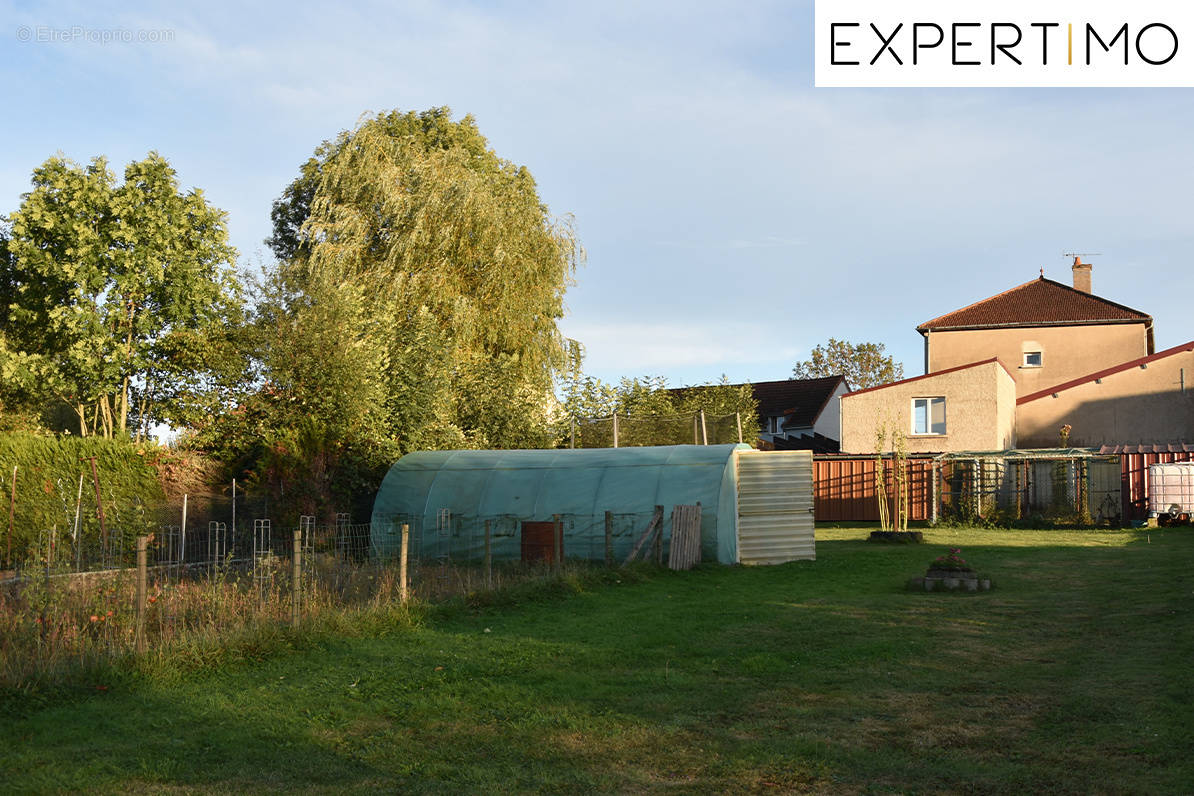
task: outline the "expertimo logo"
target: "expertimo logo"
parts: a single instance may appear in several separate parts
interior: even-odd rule
[[[815,85],[823,87],[1194,87],[1194,0],[1035,0],[816,0]]]

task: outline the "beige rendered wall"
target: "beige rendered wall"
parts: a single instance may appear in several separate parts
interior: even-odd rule
[[[1068,444],[1077,447],[1091,447],[1103,444],[1158,444],[1179,441],[1194,441],[1194,352],[1182,352],[1147,364],[1147,368],[1134,367],[1102,378],[1100,383],[1091,382],[1057,393],[1057,399],[1050,395],[1019,405],[1017,413],[1017,437],[1021,447],[1054,447],[1060,444],[1059,428],[1067,423],[1072,426]],[[1187,389],[1182,391],[1183,378]]]
[[[1017,395],[1022,396],[1148,355],[1146,329],[1143,323],[1057,327],[1020,327],[1002,329],[930,332],[928,338],[928,368],[931,373],[997,356],[1013,375],[1017,386]],[[1042,351],[1043,366],[1031,368],[1022,367],[1024,351]]]
[[[841,400],[842,422],[841,450],[848,453],[875,453],[876,425],[884,421],[906,439],[908,452],[945,452],[1003,450],[1015,447],[1015,383],[999,363],[992,362],[948,373],[932,375],[857,394],[844,396]],[[912,399],[938,397],[946,398],[946,435],[912,435]],[[894,448],[890,436],[883,450],[890,451]]]

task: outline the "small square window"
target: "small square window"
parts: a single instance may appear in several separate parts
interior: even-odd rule
[[[1023,367],[1032,368],[1042,367],[1043,363],[1043,353],[1038,351],[1023,352]]]
[[[930,398],[914,398],[912,402],[912,433],[919,435],[946,435],[946,410],[944,397],[932,397]]]

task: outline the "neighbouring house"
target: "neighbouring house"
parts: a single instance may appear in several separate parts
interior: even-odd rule
[[[1069,425],[1068,443],[1076,447],[1092,447],[1108,445],[1163,445],[1190,439],[1194,421],[1194,341],[1148,356],[1135,359],[1020,397],[1017,402],[1017,437],[1021,447],[1050,447],[1058,444],[1060,428]]]
[[[1011,371],[1020,397],[1138,358],[1154,354],[1153,321],[1149,315],[1091,294],[1092,266],[1075,257],[1072,287],[1041,277],[984,300],[926,322],[916,328],[924,336],[925,373],[932,373],[995,356]]]
[[[758,382],[751,385],[758,404],[758,415],[760,422],[759,438],[762,443],[781,449],[804,449],[825,452],[838,447],[840,424],[839,398],[850,391],[844,376],[838,375],[821,378]]]
[[[850,453],[875,453],[877,424],[885,422],[905,436],[908,452],[996,451],[1017,448],[1180,443],[1194,438],[1194,401],[1186,381],[1194,375],[1194,342],[1155,354],[1153,322],[1149,315],[1091,294],[1091,265],[1074,258],[1072,287],[1042,277],[918,326],[925,345],[925,375],[843,396],[841,450]],[[883,449],[891,450],[894,443],[889,438]]]
[[[1005,450],[1016,447],[1016,385],[1011,372],[997,357],[883,385],[850,393],[841,398],[841,451],[851,453],[891,452],[897,444],[896,435],[903,436],[908,453]],[[877,446],[880,429],[885,429],[883,446]]]
[[[839,448],[840,419],[839,398],[848,393],[850,388],[844,376],[837,375],[823,378],[754,382],[750,384],[757,406],[759,448],[779,450],[808,450],[818,453],[837,452]],[[672,388],[674,394],[681,395],[692,390],[701,390],[701,386]]]

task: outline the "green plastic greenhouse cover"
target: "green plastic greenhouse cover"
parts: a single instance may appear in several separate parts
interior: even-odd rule
[[[424,542],[422,549],[430,549],[430,537],[443,527],[444,515],[476,521],[486,518],[502,518],[508,521],[551,521],[554,514],[576,518],[578,522],[596,522],[607,510],[616,514],[649,513],[660,504],[668,515],[675,505],[702,504],[702,551],[706,560],[736,562],[736,474],[734,450],[750,450],[746,444],[703,446],[690,445],[607,449],[490,451],[482,450],[413,452],[395,463],[383,481],[373,507],[374,547],[383,550],[393,546],[393,524],[410,523],[415,542]],[[516,555],[507,539],[503,557]]]

